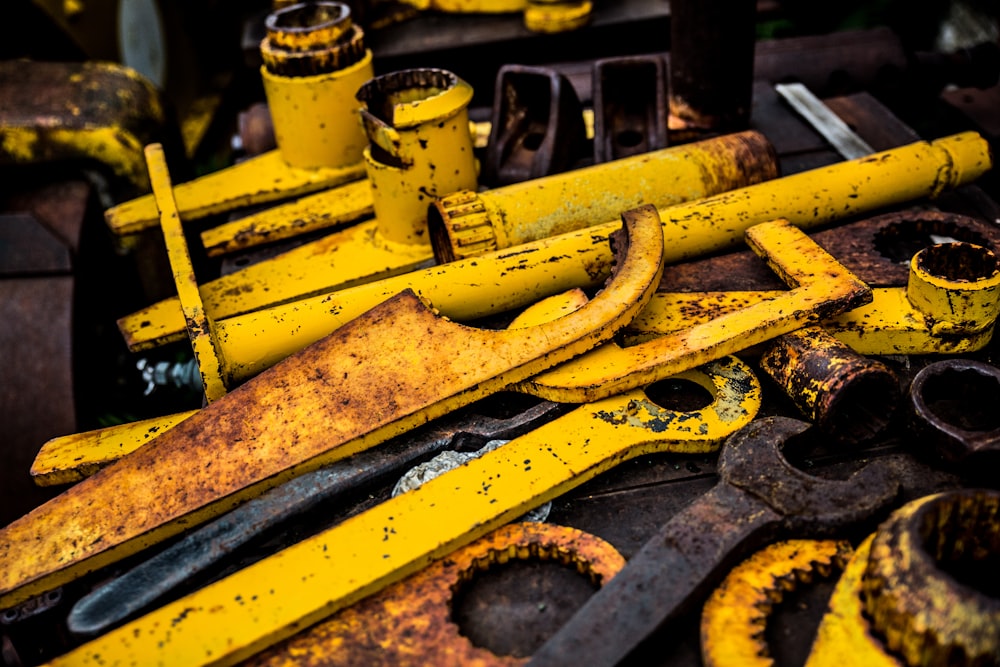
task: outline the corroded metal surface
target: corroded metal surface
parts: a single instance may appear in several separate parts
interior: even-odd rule
[[[666,60],[660,55],[647,55],[599,59],[593,65],[594,149],[594,162],[600,163],[663,148],[668,144]]]
[[[770,667],[775,664],[764,636],[771,610],[781,602],[785,594],[803,583],[807,584],[814,579],[829,577],[842,571],[853,550],[849,541],[792,539],[775,543],[756,552],[731,570],[707,600],[702,610],[700,630],[701,651],[705,667]]]
[[[957,358],[936,361],[926,366],[917,373],[909,387],[909,407],[912,427],[921,445],[947,461],[969,467],[984,466],[993,469],[1000,452],[1000,422],[995,411],[1000,397],[1000,369],[978,360]]]
[[[436,561],[420,572],[336,614],[328,620],[259,654],[244,664],[260,667],[277,667],[281,665],[412,665],[464,666],[517,665],[525,662],[524,658],[500,655],[473,644],[460,630],[453,619],[455,596],[463,584],[483,570],[515,559],[553,561],[572,567],[598,585],[610,580],[624,564],[624,558],[608,543],[594,536],[575,529],[545,523],[517,523],[505,526]]]
[[[830,480],[810,475],[792,466],[780,452],[786,441],[803,433],[810,425],[786,417],[767,417],[757,420],[728,439],[719,454],[719,483],[675,516],[631,558],[619,574],[598,592],[549,640],[532,656],[529,665],[563,665],[567,664],[614,665],[623,659],[653,632],[675,619],[707,589],[714,586],[731,566],[750,551],[780,536],[813,537],[868,520],[895,500],[900,485],[889,469],[872,462],[846,480]]]
[[[732,357],[685,375],[713,389],[714,402],[702,409],[684,412],[659,407],[639,390],[581,407],[408,492],[389,499],[348,520],[98,638],[66,655],[55,664],[90,664],[114,657],[122,662],[138,662],[154,652],[168,662],[188,664],[231,663],[248,656],[414,572],[437,559],[627,459],[653,452],[710,452],[752,420],[760,406],[760,386],[747,365]]]
[[[804,416],[835,440],[847,444],[856,444],[870,440],[885,429],[896,411],[901,395],[900,378],[882,361],[859,354],[819,326],[802,328],[779,337],[767,346],[760,360],[762,369],[784,390]]]
[[[997,538],[1000,533],[1000,495],[994,490],[970,488],[944,492],[920,497],[895,510],[858,548],[837,585],[806,664],[810,667],[841,665],[847,662],[896,667],[901,665],[994,664],[1000,651],[1000,607],[989,577],[983,577],[998,556]]]
[[[438,317],[410,291],[400,293],[269,372],[255,377],[178,425],[150,444],[75,486],[0,532],[0,604],[8,605],[175,534],[299,474],[367,448],[458,407],[467,404],[606,341],[648,301],[662,270],[662,238],[655,209],[649,207],[624,213],[629,251],[605,289],[581,309],[547,324],[506,331],[490,331],[461,326]]]

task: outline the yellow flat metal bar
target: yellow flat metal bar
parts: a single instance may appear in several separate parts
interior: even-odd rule
[[[636,315],[653,293],[662,273],[663,241],[655,208],[647,207],[623,213],[628,250],[606,288],[579,310],[537,326],[497,331],[470,328],[438,316],[411,291],[402,292],[275,367],[236,388],[158,438],[0,530],[0,608],[4,608],[196,525],[290,478],[365,449],[497,391],[604,342]]]
[[[374,214],[372,191],[368,179],[361,179],[303,198],[291,203],[280,205],[209,229],[201,233],[202,243],[208,255],[213,257],[291,238],[295,236],[359,221]]]
[[[198,364],[206,399],[209,403],[226,394],[221,357],[216,348],[214,326],[206,315],[179,214],[173,197],[172,184],[161,144],[150,144],[145,150],[150,180],[156,205],[160,215],[161,227],[174,281],[185,320],[186,330]]]
[[[947,190],[973,181],[993,167],[988,143],[978,133],[967,132],[929,142],[919,142],[866,157],[776,179],[699,200],[660,209],[668,263],[677,262],[735,246],[740,243],[747,227],[781,217],[804,229],[921,198],[934,197]],[[551,292],[530,294],[530,299],[511,304],[507,299],[496,300],[497,307],[521,307],[532,301],[576,286],[595,287],[606,275],[611,256],[601,244],[602,254],[594,253],[594,239],[605,237],[618,224],[609,222],[588,227],[585,233],[567,233],[553,238],[544,246],[567,258],[559,263],[578,265],[572,270],[591,273],[590,285],[554,280]],[[131,350],[140,350],[182,337],[182,321],[175,309],[162,302],[121,319],[118,325]],[[327,302],[303,296],[297,300],[290,289],[272,303],[294,300],[295,318],[321,320]],[[283,335],[268,333],[268,326],[254,334],[258,341],[269,340],[283,347],[267,356],[279,358],[295,346],[285,346]],[[519,248],[535,250],[535,241],[498,252],[480,255],[480,267]],[[498,312],[489,309],[490,297],[466,296],[479,306],[477,317]],[[254,285],[246,293],[230,287],[233,301],[248,300],[260,290]],[[208,308],[220,328],[229,316]],[[270,281],[260,280],[271,290],[282,289],[276,275]],[[451,280],[450,267],[438,278],[443,282]],[[463,319],[440,304],[441,310],[454,319]],[[271,315],[282,318],[287,310],[279,307]],[[327,333],[333,329],[317,325],[317,330]],[[212,290],[203,288],[207,304]],[[331,298],[341,300],[334,291]]]
[[[144,445],[198,411],[192,410],[183,412],[50,439],[41,448],[32,465],[31,474],[36,485],[47,486],[71,483],[85,478]]]
[[[832,315],[871,302],[872,290],[799,229],[786,220],[754,225],[746,231],[747,242],[792,289],[774,298],[723,314],[673,333],[629,347],[606,345],[567,363],[526,380],[517,389],[546,399],[567,402],[586,402],[611,391],[624,391],[653,382],[728,354],[732,354],[785,333],[822,320]]]
[[[193,220],[244,206],[273,202],[290,197],[300,196],[365,177],[364,163],[338,168],[296,169],[287,165],[277,149],[221,170],[175,186],[174,193],[181,219]],[[105,221],[114,235],[124,236],[154,227],[160,222],[155,200],[151,194],[121,203],[105,211]]]
[[[691,453],[713,451],[729,436],[750,422],[760,408],[760,386],[747,365],[731,357],[706,367],[702,373],[684,376],[711,388],[715,401],[702,410],[686,413],[663,409],[651,402],[641,390],[586,405],[490,452],[344,522],[94,640],[53,661],[51,665],[139,664],[154,657],[165,664],[230,665],[413,573],[439,558],[630,458],[654,452]]]

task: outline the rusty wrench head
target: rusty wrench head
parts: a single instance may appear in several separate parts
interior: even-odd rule
[[[614,665],[626,657],[652,634],[704,596],[734,563],[748,552],[783,534],[828,534],[871,516],[895,499],[900,484],[877,464],[869,464],[846,480],[830,480],[812,476],[793,468],[780,452],[786,441],[805,432],[809,424],[789,418],[771,417],[755,421],[729,438],[720,453],[719,484],[672,518],[635,554],[623,570],[594,596],[530,659],[531,666],[565,664]]]

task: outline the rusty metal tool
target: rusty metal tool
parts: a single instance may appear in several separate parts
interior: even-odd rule
[[[709,597],[702,608],[700,628],[701,655],[705,667],[772,667],[775,663],[765,638],[766,627],[773,608],[782,601],[785,593],[794,589],[800,584],[840,574],[854,551],[849,541],[843,540],[823,540],[794,539],[776,542],[763,548],[732,569]]]
[[[701,597],[743,554],[777,537],[818,537],[871,518],[894,501],[900,485],[884,467],[870,463],[846,480],[829,480],[807,474],[790,465],[780,450],[791,438],[804,435],[810,424],[786,417],[770,417],[757,420],[727,440],[719,455],[719,482],[713,489],[673,517],[637,552],[614,578],[585,603],[570,620],[533,655],[528,665],[615,665],[641,643]]]
[[[324,503],[331,502],[347,493],[389,478],[445,449],[475,450],[491,440],[514,438],[569,410],[572,406],[542,401],[508,418],[498,418],[472,412],[449,415],[381,445],[290,480],[190,533],[166,549],[83,597],[74,606],[67,619],[68,630],[78,635],[94,636],[147,608],[168,593],[222,560],[263,532]]]
[[[860,354],[820,326],[809,326],[785,334],[775,339],[766,346],[760,358],[761,367],[789,397],[802,414],[837,443],[854,445],[870,440],[885,430],[898,410],[902,394],[900,378],[888,365],[877,359]]]
[[[590,20],[593,9],[593,0],[527,0],[524,12],[524,25],[529,31],[548,34],[559,33],[578,29],[587,25]]]
[[[371,184],[347,186],[269,210],[268,217],[284,219],[293,228],[302,217],[334,215],[336,206],[330,202],[333,196],[366,198],[373,212],[378,210],[378,219],[366,221],[200,285],[209,315],[218,320],[380,279],[435,262],[429,234],[413,223],[415,209],[421,205],[426,214],[430,199],[418,200],[420,183],[413,180],[413,172],[442,171],[445,164],[464,169],[461,158],[448,158],[436,147],[418,148],[443,115],[465,113],[466,89],[455,78],[445,90],[406,86],[414,100],[400,104],[398,131],[403,137],[410,167],[396,169],[401,184],[392,184],[379,197],[387,203],[375,206]],[[645,204],[665,206],[760,182],[778,176],[776,152],[764,136],[755,131],[679,146],[534,181],[495,189],[486,201],[500,203],[508,217],[535,221],[552,233],[567,231],[581,220],[602,221],[617,218],[622,211]],[[183,338],[184,321],[175,299],[165,299],[120,319],[119,327],[133,351]],[[447,198],[453,216],[464,216],[452,226],[462,229],[463,244],[473,243],[476,255],[482,254],[479,242],[489,240],[477,229],[476,198],[463,203]],[[444,145],[468,156],[473,150],[456,135]],[[393,73],[394,95],[401,95],[400,84],[414,74]],[[435,193],[444,195],[445,181],[440,179],[424,184]],[[395,204],[388,200],[406,183],[406,200]],[[393,242],[408,234],[423,242],[410,244]],[[391,215],[394,206],[403,209],[405,220],[396,221]],[[247,220],[247,229],[261,224],[262,213]],[[383,165],[386,181],[394,171]],[[205,234],[202,242],[212,245]]]
[[[1000,421],[997,414],[997,406],[1000,399],[1000,369],[990,364],[973,359],[951,358],[932,362],[920,370],[914,377],[909,388],[910,424],[919,446],[948,462],[970,470],[995,470],[1000,452]]]
[[[875,153],[874,149],[851,129],[848,125],[818,98],[802,83],[788,83],[774,85],[776,92],[800,115],[804,118],[846,159],[854,159]]]
[[[892,513],[855,551],[836,587],[806,663],[807,667],[862,664],[878,667],[912,667],[920,665],[996,665],[1000,654],[1000,602],[997,598],[995,564],[1000,554],[1000,495],[995,489],[969,488],[929,495],[911,501]]]
[[[538,178],[568,170],[583,153],[586,141],[581,102],[568,78],[552,68],[509,64],[501,67],[496,77],[490,135],[482,168],[482,182],[489,187],[496,187]]]
[[[355,91],[374,76],[371,51],[365,47],[363,30],[352,19],[348,4],[324,1],[289,6],[270,13],[266,21],[267,35],[261,44],[261,78],[274,125],[278,148],[227,168],[191,180],[176,186],[176,199],[181,218],[190,221],[252,204],[268,203],[313,192],[363,178],[366,173],[361,154],[367,142],[357,121]],[[156,225],[159,216],[153,196],[145,195],[106,209],[105,218],[111,233],[125,238]]]
[[[170,664],[232,664],[399,580],[441,557],[625,460],[653,452],[697,453],[715,451],[724,439],[750,423],[760,408],[760,386],[748,364],[730,356],[681,376],[702,386],[714,396],[711,405],[688,412],[660,408],[641,389],[585,405],[469,462],[248,567],[97,638],[58,659],[52,664],[86,664],[106,660],[130,661],[154,654]]]
[[[501,527],[486,536],[435,561],[425,569],[337,613],[327,620],[256,655],[243,663],[248,667],[276,667],[289,664],[372,665],[420,667],[424,665],[481,667],[523,664],[527,659],[513,655],[499,655],[487,648],[477,645],[462,633],[454,618],[454,605],[458,592],[481,572],[516,560],[552,562],[572,568],[596,587],[609,581],[624,565],[625,559],[611,544],[595,536],[573,528],[548,523],[520,522]],[[549,606],[546,616],[558,616],[559,612]]]
[[[95,474],[0,531],[0,606],[6,607],[194,526],[288,479],[363,450],[568,359],[606,341],[646,304],[662,273],[663,238],[655,208],[647,207],[623,213],[627,247],[614,275],[601,292],[579,310],[547,323],[520,329],[497,331],[477,329],[443,319],[409,289],[395,295],[279,366],[244,383],[139,450]]]
[[[668,121],[666,65],[662,56],[656,55],[627,56],[599,59],[594,62],[592,73],[593,81],[592,90],[594,114],[594,163],[600,163],[667,147],[669,138]]]

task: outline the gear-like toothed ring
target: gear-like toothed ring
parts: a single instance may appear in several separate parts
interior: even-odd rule
[[[475,191],[467,190],[450,194],[433,202],[429,210],[428,227],[437,262],[443,263],[477,256],[497,250],[499,246],[496,229],[482,199]]]
[[[808,583],[818,576],[824,578],[843,569],[853,550],[849,542],[838,540],[790,540],[776,543],[757,552],[732,570],[705,603],[701,620],[701,646],[704,667],[755,666],[770,666],[774,664],[764,637],[765,627],[773,607],[781,601],[785,593],[795,589],[798,583]]]
[[[1000,654],[1000,599],[959,580],[975,578],[969,572],[995,561],[1000,554],[1000,491],[980,489],[964,489],[925,497],[907,504],[898,510],[880,526],[874,538],[862,581],[861,596],[873,629],[889,649],[896,652],[911,666],[996,665]],[[966,572],[958,577],[951,573]]]
[[[268,31],[260,46],[262,61],[268,71],[279,76],[300,77],[318,75],[342,70],[360,61],[366,54],[364,32],[361,27],[351,21],[349,8],[341,3],[328,2],[311,4],[298,4],[268,15]],[[309,12],[298,21],[292,18],[305,12]],[[276,21],[287,16],[287,20]]]
[[[597,585],[605,584],[624,566],[625,560],[613,546],[600,538],[576,529],[547,523],[519,522],[504,526],[436,561],[421,571],[341,611],[329,619],[251,658],[246,664],[256,667],[286,665],[294,659],[296,665],[391,665],[395,667],[421,667],[428,664],[485,667],[523,665],[525,658],[499,655],[473,644],[452,620],[454,598],[461,587],[479,572],[514,559],[549,560],[574,567]]]

